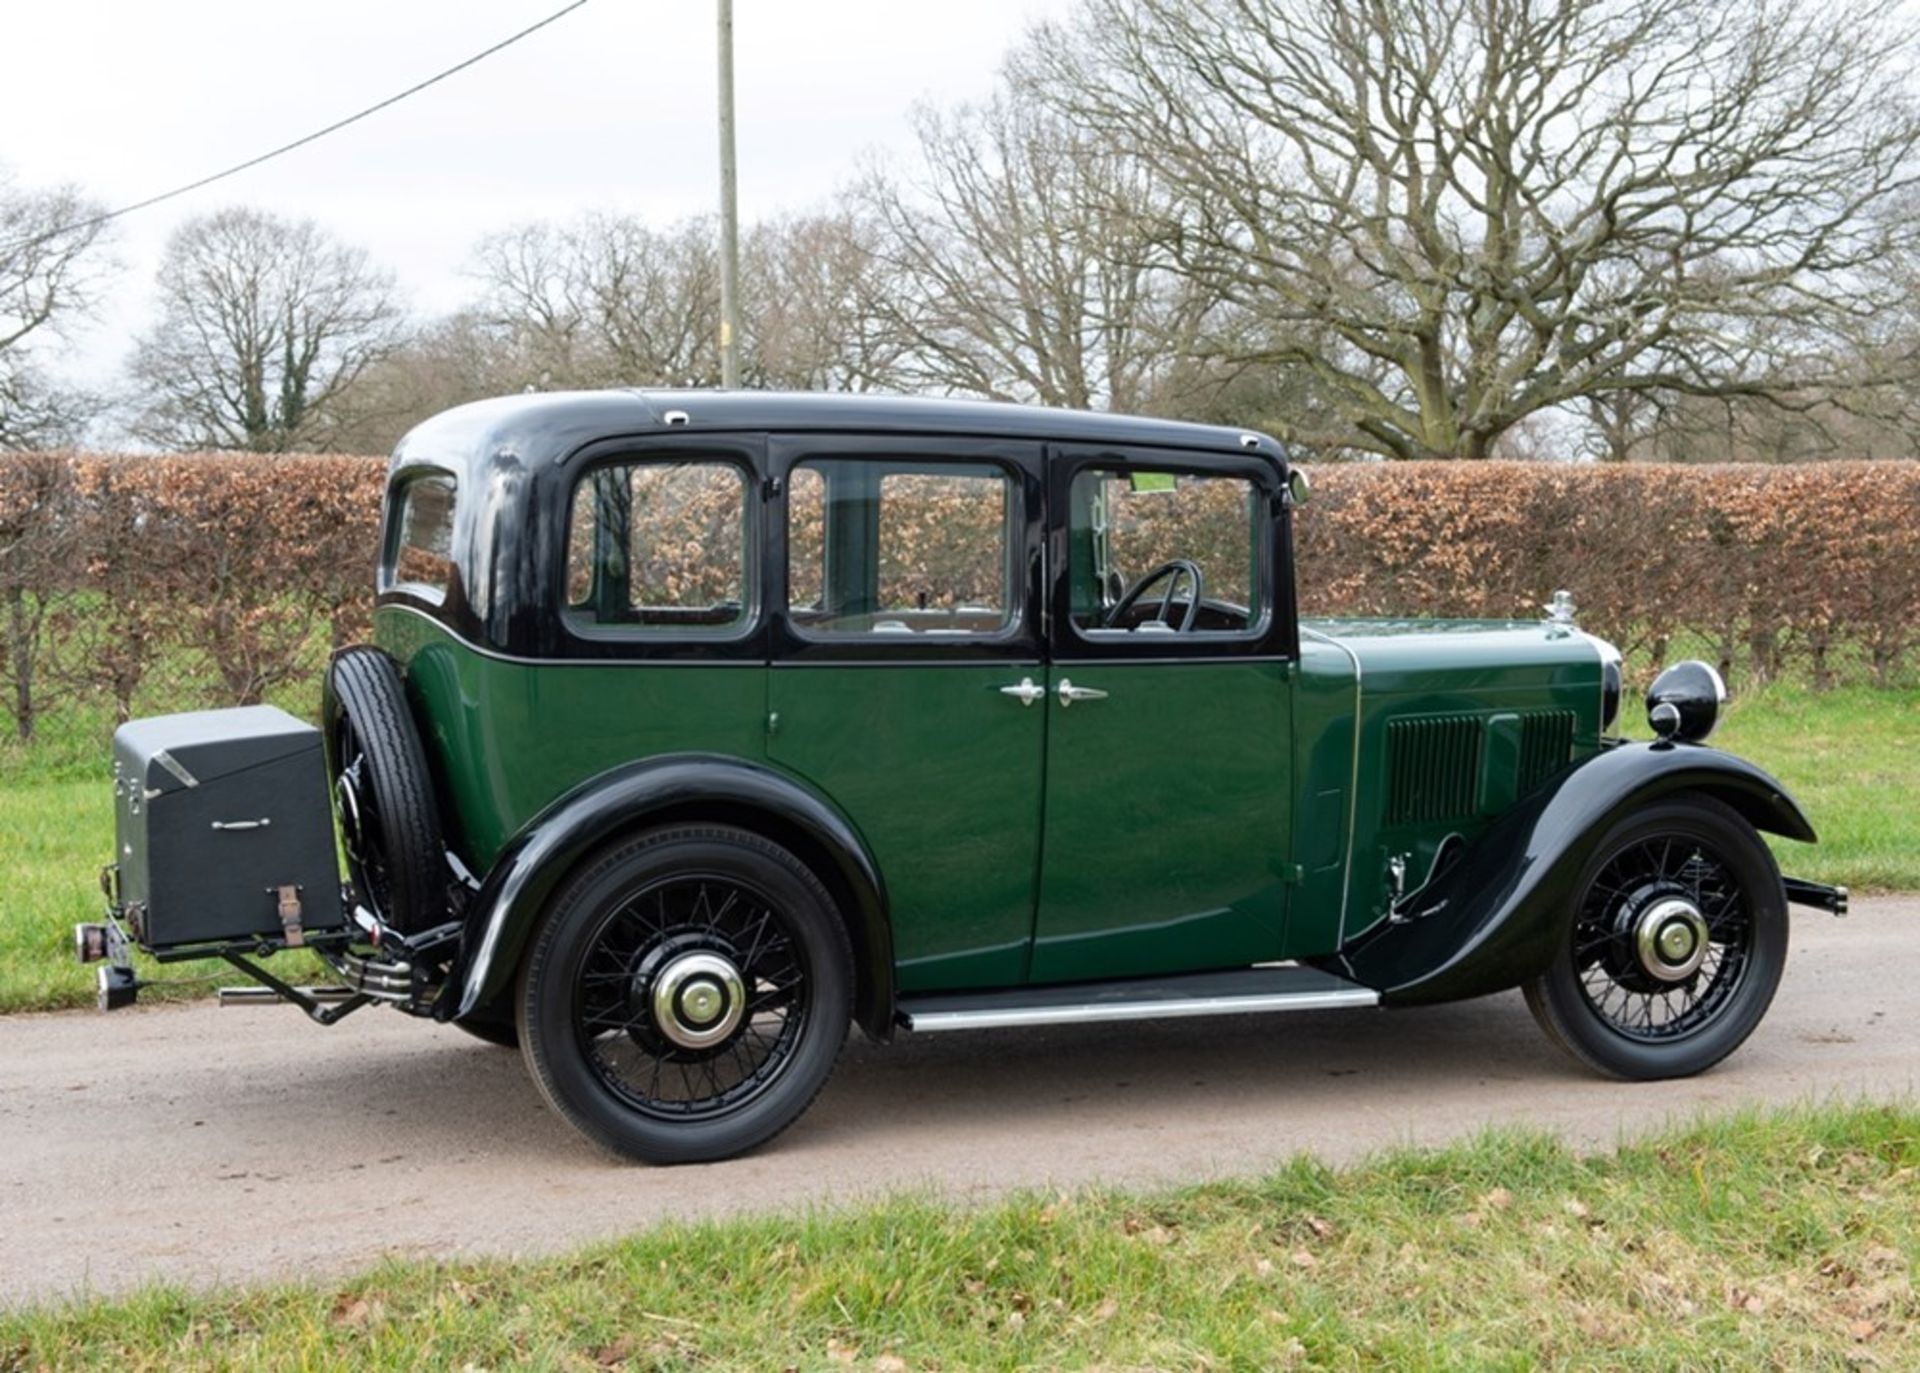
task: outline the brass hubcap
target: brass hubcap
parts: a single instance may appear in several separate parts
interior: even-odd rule
[[[1683,981],[1699,970],[1708,952],[1709,938],[1705,917],[1692,902],[1680,897],[1668,897],[1657,901],[1641,914],[1635,925],[1635,950],[1642,969],[1650,976],[1660,981],[1670,983]]]
[[[696,951],[673,958],[656,973],[651,993],[653,1019],[663,1037],[684,1049],[705,1049],[723,1041],[736,1030],[744,1017],[746,997],[742,975],[731,960],[714,952]]]

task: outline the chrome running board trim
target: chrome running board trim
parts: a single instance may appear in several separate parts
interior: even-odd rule
[[[1055,1006],[919,1012],[903,1006],[902,1018],[907,1028],[924,1033],[948,1031],[1167,1019],[1240,1014],[1373,1007],[1380,1003],[1379,992],[1357,987],[1350,990],[1193,998]]]
[[[908,995],[899,1000],[899,1021],[909,1029],[926,1032],[1114,1022],[1378,1006],[1380,993],[1320,969],[1296,964],[1269,964],[1216,972],[959,993]]]

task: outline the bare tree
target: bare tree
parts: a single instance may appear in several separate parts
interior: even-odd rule
[[[108,264],[99,250],[106,233],[105,224],[93,222],[101,209],[70,186],[38,191],[17,188],[10,175],[0,170],[0,450],[42,448],[69,443],[99,408],[98,399],[80,390],[62,387],[46,374],[47,345],[65,342],[69,326],[89,314]]]
[[[694,217],[659,229],[624,216],[592,215],[568,225],[532,223],[482,240],[472,270],[483,286],[472,314],[493,354],[495,376],[521,386],[718,385],[718,265],[712,221]],[[849,210],[779,217],[751,227],[743,246],[743,297],[746,302],[743,377],[747,385],[801,389],[867,389],[899,384],[899,342],[875,314],[882,281],[875,263],[872,228]]]
[[[412,331],[392,353],[369,366],[341,404],[333,436],[335,450],[344,453],[377,454],[389,452],[410,427],[439,412],[467,402],[526,389],[531,368],[510,331],[468,309],[429,322]]]
[[[1873,267],[1914,240],[1914,218],[1876,213],[1915,183],[1920,129],[1911,82],[1915,42],[1894,0],[1325,0],[1087,0],[1076,26],[1043,32],[1031,62],[1035,85],[1081,126],[1103,128],[1136,152],[1169,192],[1158,231],[1183,270],[1275,328],[1269,345],[1248,356],[1307,372],[1337,404],[1331,426],[1293,426],[1294,438],[1395,456],[1484,456],[1524,417],[1555,408],[1580,418],[1591,399],[1635,392],[1799,403],[1846,371],[1848,326],[1890,303]]]
[[[876,250],[889,275],[879,305],[906,347],[914,382],[953,391],[1072,407],[1148,408],[1169,358],[1190,351],[1192,336],[1205,324],[1214,298],[1193,278],[1170,274],[1151,234],[1161,215],[1146,169],[1100,136],[1046,111],[1016,81],[1008,80],[989,103],[944,114],[924,107],[915,114],[921,164],[909,177],[877,171],[853,194],[880,230]]]
[[[478,314],[501,332],[501,341],[523,374],[523,384],[535,386],[717,385],[718,265],[711,224],[698,218],[659,231],[625,216],[591,215],[567,227],[537,222],[487,237],[477,248],[473,272],[483,286]]]
[[[745,377],[754,385],[784,389],[854,391],[894,389],[911,384],[905,339],[888,323],[887,276],[877,257],[877,227],[853,207],[779,218],[753,225],[744,244],[743,276]]]
[[[333,450],[348,395],[370,367],[389,356],[400,343],[402,315],[391,276],[371,265],[365,251],[339,243],[310,221],[292,221],[237,207],[191,220],[171,237],[158,272],[160,319],[138,342],[130,367],[140,406],[129,427],[137,436],[164,447],[284,452]]]

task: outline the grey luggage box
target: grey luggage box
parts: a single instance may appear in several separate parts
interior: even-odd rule
[[[299,943],[306,934],[339,929],[345,921],[320,731],[275,707],[257,706],[154,717],[132,721],[115,731],[113,752],[119,901],[139,946],[157,955],[193,946],[263,939]]]

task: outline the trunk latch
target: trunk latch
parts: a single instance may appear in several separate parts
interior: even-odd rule
[[[277,887],[278,915],[283,932],[286,948],[298,948],[304,946],[305,942],[302,924],[302,905],[297,885],[285,884]]]

